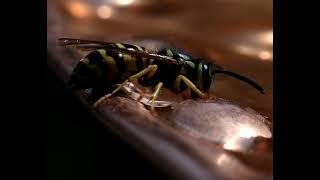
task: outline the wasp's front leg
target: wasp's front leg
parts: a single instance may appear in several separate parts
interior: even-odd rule
[[[188,87],[189,88],[194,92],[197,94],[198,94],[199,97],[203,99],[216,99],[216,97],[207,95],[207,94],[203,92],[192,83],[193,82],[188,79],[188,78],[183,75],[179,75],[179,77],[178,75],[175,81],[174,88],[175,89],[179,92],[180,90],[180,84],[182,80]]]
[[[183,75],[178,75],[175,81],[174,89],[175,88],[179,93],[180,89],[180,86],[181,80],[193,91],[197,94],[202,98],[205,97],[205,93],[204,93],[196,87],[197,86],[193,84],[188,78]]]

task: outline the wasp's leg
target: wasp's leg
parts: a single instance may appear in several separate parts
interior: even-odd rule
[[[148,74],[147,78],[151,78],[156,72],[158,68],[158,66],[156,65],[149,65],[149,66],[138,73],[132,76],[131,76],[117,87],[117,88],[110,93],[100,98],[94,105],[95,108],[102,104],[110,97],[120,90],[126,83],[134,81],[138,79],[147,74]]]
[[[160,81],[156,86],[154,92],[152,96],[152,101],[151,110],[154,111],[155,101],[157,98],[161,88],[163,85],[162,81],[161,83]]]
[[[180,84],[181,80],[192,90],[196,93],[202,98],[206,97],[205,96],[205,94],[200,90],[186,77],[182,75],[180,75],[176,78],[175,83],[175,87],[174,87],[178,92],[180,89]]]

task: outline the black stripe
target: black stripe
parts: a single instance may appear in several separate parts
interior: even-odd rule
[[[148,57],[146,60],[146,66],[150,65],[150,59]]]
[[[207,91],[210,87],[211,83],[211,78],[209,74],[209,66],[207,64],[203,64],[202,67],[202,72],[203,90]]]
[[[173,54],[173,57],[174,59],[185,60],[183,59],[178,55],[180,54]],[[174,53],[173,51],[172,53]]]
[[[85,57],[89,59],[89,63],[96,66],[94,72],[90,75],[95,77],[93,78],[96,82],[96,83],[100,81],[102,79],[108,74],[107,70],[106,65],[104,62],[104,59],[102,55],[96,50],[94,50]]]
[[[179,86],[180,90],[179,88],[180,91],[178,92],[181,92],[185,90],[188,86],[181,80],[180,83],[180,88]]]
[[[103,63],[104,59],[102,55],[96,50],[94,51],[93,51],[87,55],[87,59],[88,58],[90,63],[94,64]]]
[[[139,72],[140,71],[143,69],[143,64],[142,57],[140,56],[135,57],[137,58],[136,62],[136,66]]]

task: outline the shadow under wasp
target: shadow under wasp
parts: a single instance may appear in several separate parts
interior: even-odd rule
[[[152,52],[142,46],[122,43],[117,43],[67,38],[61,38],[57,40],[61,46],[73,46],[81,50],[92,51],[83,57],[75,67],[68,82],[68,86],[72,89],[86,89],[90,88],[97,89],[106,89],[118,84],[121,84],[99,99],[94,104],[95,109],[101,105],[110,97],[119,91],[123,86],[129,82],[137,81],[144,86],[154,86],[154,91],[152,95],[152,100],[151,109],[154,110],[154,105],[160,91],[163,86],[174,90],[178,93],[188,88],[192,90],[193,96],[197,96],[201,98],[211,98],[207,94],[216,74],[225,74],[247,83],[262,93],[264,93],[263,88],[255,82],[239,74],[225,70],[220,66],[210,62],[203,58],[196,58],[181,50],[176,48],[163,48],[156,52]]]

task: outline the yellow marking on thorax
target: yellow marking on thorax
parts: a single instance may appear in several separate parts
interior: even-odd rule
[[[167,56],[172,57],[173,57],[173,52],[169,49],[168,48],[166,52]]]
[[[195,64],[193,62],[189,61],[185,61],[185,63],[187,63],[190,67],[195,68]]]

